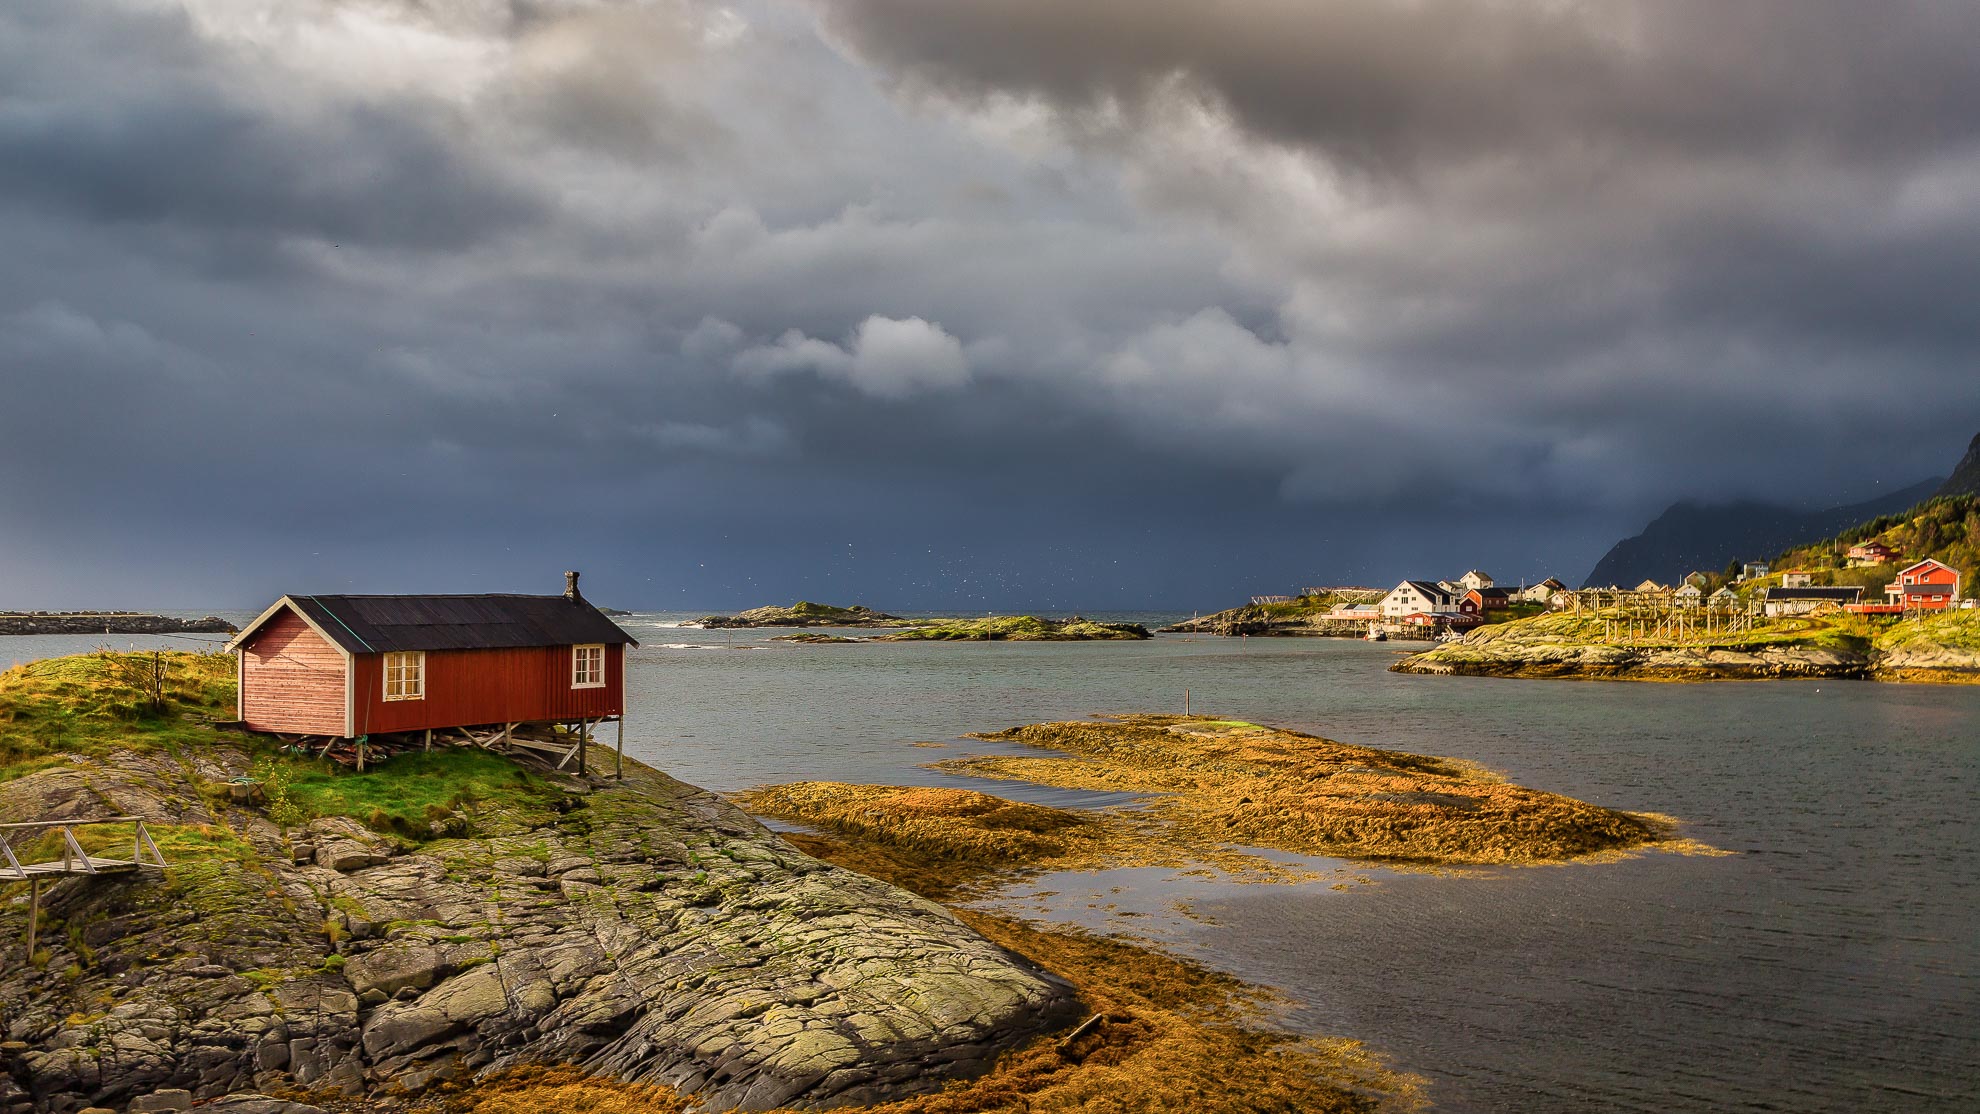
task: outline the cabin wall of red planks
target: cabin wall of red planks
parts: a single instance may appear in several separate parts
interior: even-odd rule
[[[426,652],[423,699],[386,701],[383,686],[383,654],[356,654],[353,731],[357,735],[496,723],[574,720],[618,715],[623,713],[623,645],[606,645],[603,687],[572,688],[572,647],[564,646]]]
[[[344,654],[291,611],[272,618],[240,651],[240,712],[245,723],[253,730],[307,734],[343,735],[345,728],[346,690]]]

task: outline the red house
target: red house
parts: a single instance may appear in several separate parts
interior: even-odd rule
[[[1493,588],[1474,588],[1467,591],[1459,601],[1458,608],[1460,612],[1469,615],[1479,615],[1491,611],[1508,609],[1510,605],[1509,593],[1505,589]]]
[[[1944,610],[1953,607],[1958,599],[1960,575],[1956,570],[1935,559],[1926,559],[1901,570],[1896,581],[1885,588],[1891,603],[1900,605],[1909,610]]]
[[[623,716],[625,653],[636,641],[577,593],[577,573],[567,573],[564,595],[283,596],[229,643],[239,658],[238,717],[250,730],[345,739],[428,730],[555,723],[583,724]]]

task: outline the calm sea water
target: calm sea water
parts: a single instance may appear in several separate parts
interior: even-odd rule
[[[1050,916],[1142,932],[1294,997],[1293,1026],[1367,1041],[1398,1067],[1428,1076],[1437,1108],[1452,1111],[1977,1111],[1980,1091],[1980,689],[1831,682],[1676,686],[1408,677],[1385,672],[1399,644],[1164,636],[1148,643],[782,645],[760,632],[703,631],[671,625],[687,615],[637,615],[622,622],[644,644],[632,654],[628,753],[718,791],[798,778],[947,783],[920,763],[998,747],[959,739],[960,733],[1106,711],[1181,710],[1186,689],[1193,709],[1276,723],[1347,741],[1478,760],[1522,782],[1619,808],[1669,813],[1730,857],[1648,856],[1619,863],[1425,876],[1355,868],[1368,884],[1267,887],[1209,884],[1146,870],[1044,880],[1012,897]],[[110,645],[186,646],[184,639],[0,639],[0,662]],[[1078,804],[1084,796],[977,782],[980,788]]]

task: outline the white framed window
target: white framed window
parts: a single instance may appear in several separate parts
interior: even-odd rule
[[[577,645],[572,647],[572,688],[600,688],[605,686],[605,648],[602,644],[592,645]]]
[[[420,700],[424,698],[424,674],[425,652],[416,651],[412,652],[389,652],[384,655],[384,696],[385,701]]]

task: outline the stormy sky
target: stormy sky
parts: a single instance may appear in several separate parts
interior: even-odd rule
[[[791,0],[721,4],[674,0],[8,0],[0,15],[0,606],[251,607],[280,591],[558,591],[562,568],[582,567],[592,598],[625,606],[727,608],[802,597],[898,608],[1215,608],[1250,593],[1486,569],[1505,580],[1581,577],[1606,547],[1676,498],[1842,503],[1948,471],[1980,424],[1980,5],[1848,0],[1204,0]]]

